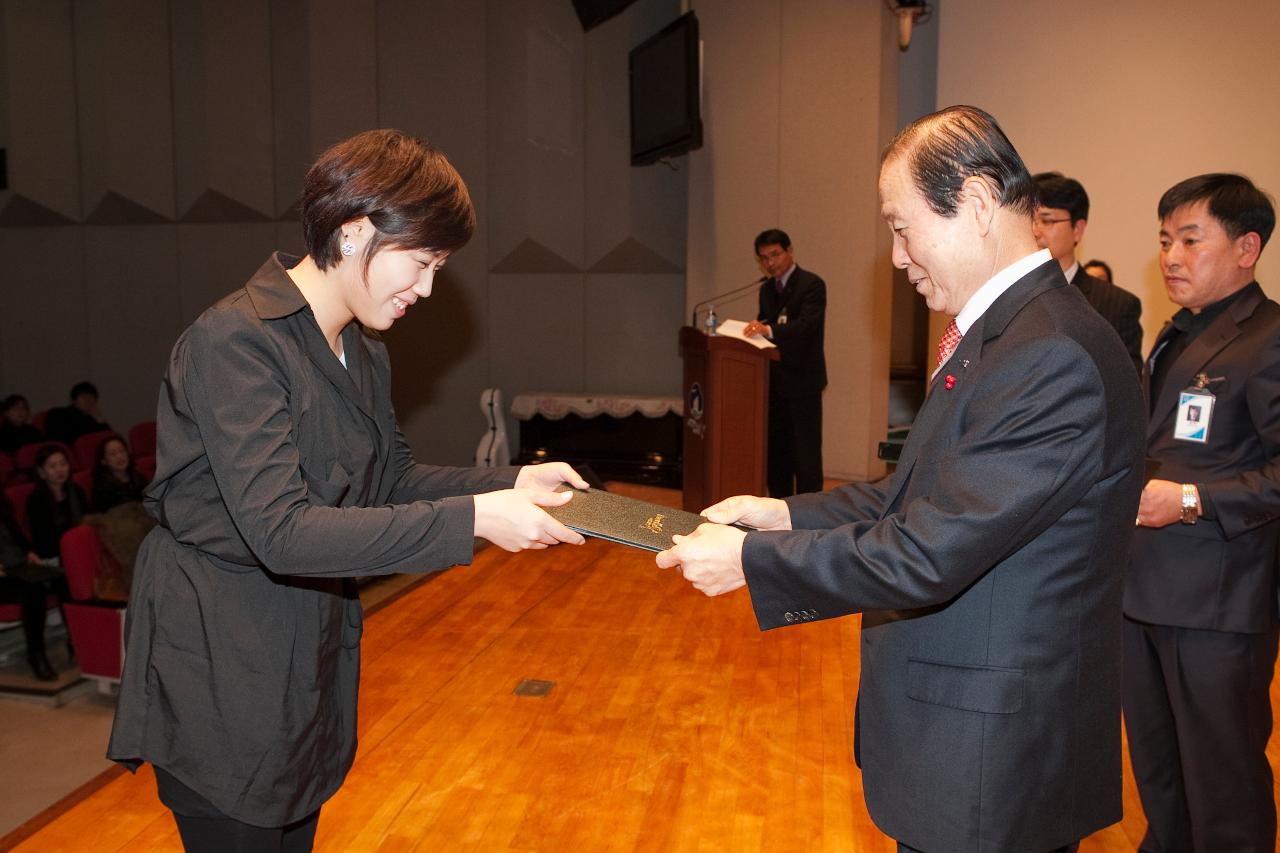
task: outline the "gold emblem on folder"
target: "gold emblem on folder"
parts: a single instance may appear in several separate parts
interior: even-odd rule
[[[656,514],[644,522],[643,527],[654,533],[663,533],[663,521],[665,517],[663,514]]]

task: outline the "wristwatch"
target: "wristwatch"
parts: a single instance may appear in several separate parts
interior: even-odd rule
[[[1182,484],[1181,523],[1186,524],[1194,524],[1199,520],[1200,512],[1200,502],[1197,487],[1193,484]]]

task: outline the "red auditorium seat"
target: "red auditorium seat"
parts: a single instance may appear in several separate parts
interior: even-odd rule
[[[27,498],[35,488],[35,484],[29,482],[6,486],[5,494],[11,506],[14,517],[26,537],[30,540],[31,533],[27,516]]]
[[[93,471],[90,469],[83,469],[74,472],[71,476],[71,480],[80,487],[89,499],[91,511],[95,509],[92,505],[93,501]]]
[[[134,457],[152,456],[156,455],[156,421],[144,421],[134,424],[128,431],[128,444]]]
[[[148,456],[143,456],[135,457],[134,462],[135,466],[139,472],[149,483],[154,479],[156,471],[156,458],[153,454]]]
[[[123,662],[123,630],[126,608],[120,603],[97,600],[94,593],[94,578],[101,561],[113,559],[103,546],[96,530],[91,525],[81,524],[64,533],[60,547],[71,599],[63,608],[82,674],[97,681],[100,692],[109,692],[109,684],[118,683]]]
[[[57,447],[63,451],[72,467],[76,467],[76,459],[70,448],[62,442],[49,440],[25,445],[17,450],[15,456],[16,467],[21,471],[31,471],[35,466],[35,458],[43,447],[52,445]]]
[[[72,461],[73,468],[79,470],[92,469],[95,463],[96,455],[101,444],[111,438],[123,438],[110,429],[82,435],[76,439],[73,450],[75,455]]]

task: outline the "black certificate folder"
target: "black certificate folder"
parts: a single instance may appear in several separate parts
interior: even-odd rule
[[[655,552],[664,550],[672,546],[672,536],[692,533],[705,519],[695,514],[595,489],[584,491],[563,487],[574,492],[573,498],[563,506],[545,508],[547,512],[567,526],[585,535],[596,537]]]

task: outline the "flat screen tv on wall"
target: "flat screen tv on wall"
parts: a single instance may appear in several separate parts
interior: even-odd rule
[[[633,49],[629,56],[631,142],[631,165],[645,165],[699,148],[702,144],[702,124],[700,116],[700,59],[698,22],[694,12],[688,12]]]

